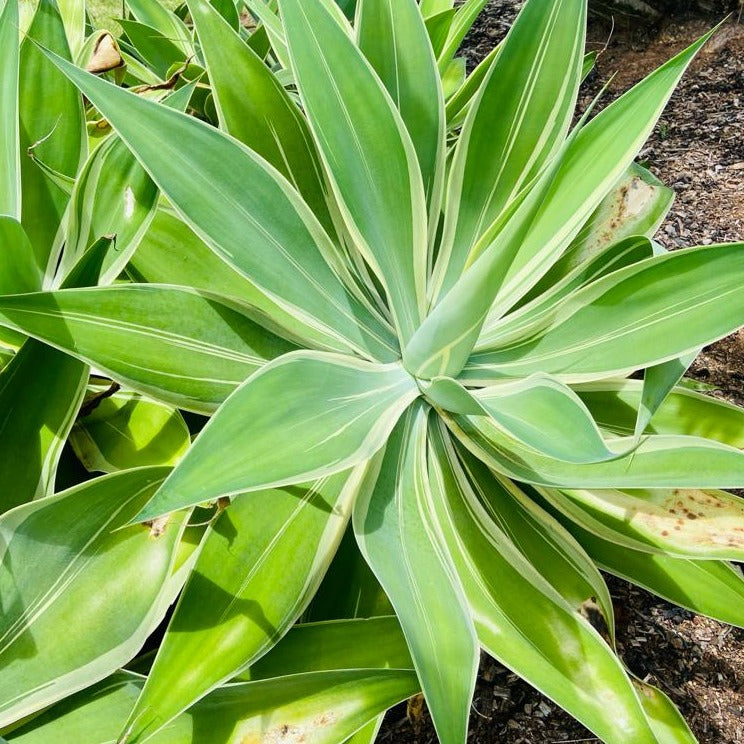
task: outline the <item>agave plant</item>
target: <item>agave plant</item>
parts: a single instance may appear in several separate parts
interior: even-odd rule
[[[744,325],[744,249],[737,243],[666,253],[650,239],[670,204],[670,192],[633,161],[705,36],[596,115],[572,124],[584,59],[586,0],[528,0],[503,44],[467,79],[445,86],[460,31],[451,1],[359,0],[352,23],[333,0],[278,0],[278,14],[265,2],[248,3],[261,24],[252,37],[206,0],[187,0],[195,33],[152,0],[130,2],[135,17],[180,49],[168,65],[193,52],[206,73],[217,126],[161,103],[101,80],[48,48],[33,50],[75,84],[164,196],[129,258],[126,282],[91,288],[18,286],[0,297],[0,324],[94,367],[98,373],[170,410],[190,411],[196,439],[145,462],[104,437],[86,458],[80,431],[75,448],[92,470],[122,470],[6,512],[0,522],[5,548],[2,579],[11,599],[5,631],[15,676],[0,680],[0,725],[8,742],[179,742],[373,742],[384,710],[422,689],[442,743],[465,742],[480,648],[522,676],[609,743],[694,742],[694,737],[666,695],[629,674],[615,652],[612,604],[600,567],[682,605],[733,624],[744,625],[744,581],[731,562],[744,556],[744,506],[724,489],[744,486],[744,411],[690,390],[681,379],[696,350]],[[189,574],[156,654],[117,671],[138,649],[123,640],[112,648],[89,621],[95,612],[126,618],[140,644]],[[64,616],[92,635],[58,651],[49,639]],[[129,25],[133,66],[146,76],[145,32]],[[123,571],[123,555],[151,555],[147,569]],[[192,552],[209,504],[213,511],[196,553]],[[172,70],[151,52],[160,80]]]

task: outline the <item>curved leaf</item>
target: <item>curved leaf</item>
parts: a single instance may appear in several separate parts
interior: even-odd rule
[[[339,744],[381,712],[417,692],[418,684],[414,672],[391,670],[345,670],[304,674],[226,686],[217,690],[174,721],[170,727],[147,740],[152,744],[249,744],[275,741],[288,736],[318,744]],[[101,744],[102,739],[113,743],[143,684],[143,678],[130,673],[118,673],[96,687],[78,694],[46,712],[8,736],[11,744],[47,744],[51,741],[73,741],[77,744]],[[139,744],[140,740],[123,740],[128,744]]]
[[[628,741],[657,744],[630,681],[612,650],[587,620],[559,594],[517,548],[507,533],[494,522],[479,503],[468,478],[458,462],[454,448],[442,428],[433,427],[429,462],[434,514],[467,595],[481,644],[489,653],[559,704],[599,736],[608,741]]]
[[[184,520],[180,514],[154,532],[147,524],[120,529],[145,502],[167,472],[163,468],[134,470],[92,481],[66,492],[19,507],[0,517],[0,588],[4,608],[0,621],[0,726],[5,726],[105,677],[133,656],[166,611],[159,601],[171,571]],[[60,635],[71,617],[75,617],[74,632]]]
[[[56,3],[52,0],[40,0],[20,53],[19,113],[20,119],[20,151],[24,153],[33,146],[34,154],[50,168],[66,176],[74,177],[85,154],[85,134],[82,98],[76,89],[43,54],[34,41],[69,60],[69,51],[65,30]],[[37,265],[41,272],[53,271],[56,259],[52,252],[53,243],[69,197],[64,191],[50,181],[32,159],[23,157],[21,161],[22,207],[21,220],[33,247]]]
[[[98,386],[84,406],[82,411],[70,433],[70,444],[85,468],[91,472],[111,472],[137,467],[160,465],[175,465],[185,452],[190,443],[189,431],[181,415],[171,407],[129,391],[118,391],[109,396],[106,389]]]
[[[149,519],[183,507],[243,492],[294,484],[327,476],[344,470],[368,459],[382,447],[401,414],[418,395],[416,383],[398,364],[376,365],[349,357],[315,352],[294,352],[279,358],[263,367],[235,391],[205,427],[184,459],[138,519]],[[251,454],[249,460],[243,456],[248,450]]]
[[[0,215],[6,215],[21,220],[21,180],[19,120],[19,46],[20,42],[18,29],[19,21],[18,0],[6,0],[0,12],[0,183]]]
[[[744,452],[710,440],[694,437],[656,435],[645,438],[637,447],[634,438],[620,439],[607,442],[614,451],[628,453],[607,461],[592,463],[568,463],[542,455],[526,447],[484,417],[444,416],[447,425],[461,442],[481,460],[497,471],[523,482],[568,488],[741,488],[744,484]]]
[[[152,285],[124,285],[119,286],[0,297],[0,323],[19,329],[91,364],[132,388],[188,410],[211,412],[239,385],[266,360],[292,348],[289,344],[269,334],[244,316],[216,298],[183,288]]]
[[[666,398],[650,422],[647,431],[654,434],[685,435],[710,438],[739,449],[744,449],[744,410],[725,401],[677,386]],[[600,426],[618,435],[633,434],[642,397],[644,384],[637,380],[616,379],[573,386],[592,413]]]
[[[339,205],[355,243],[386,289],[396,327],[403,343],[410,337],[420,322],[424,310],[427,246],[427,227],[424,189],[414,147],[394,104],[367,61],[322,0],[281,0],[280,7],[291,60],[301,98]]]
[[[427,409],[419,405],[402,419],[389,438],[376,486],[356,502],[353,518],[354,529],[361,550],[388,595],[402,626],[440,741],[444,744],[464,742],[467,736],[468,714],[473,695],[479,658],[477,641],[464,594],[429,514],[431,499],[426,469]]]
[[[199,555],[171,620],[142,693],[123,728],[134,741],[150,736],[210,691],[231,678],[271,648],[301,614],[320,583],[349,519],[351,504],[368,468],[364,465],[350,474],[345,472],[316,483],[243,495],[223,511],[204,539]]]
[[[270,302],[258,308],[266,312],[279,303],[296,326],[333,349],[356,352],[390,361],[395,355],[395,343],[388,328],[346,289],[327,261],[333,263],[336,250],[309,209],[282,176],[250,149],[202,122],[97,79],[49,52],[44,53],[77,85],[109,121],[180,214],[222,259],[246,277]]]
[[[551,323],[537,334],[501,348],[476,352],[469,360],[462,376],[469,380],[495,379],[506,376],[523,376],[540,370],[568,380],[577,381],[623,373],[673,359],[729,334],[744,324],[744,294],[740,291],[744,276],[744,243],[695,248],[653,257],[607,275],[573,294],[555,309]]]

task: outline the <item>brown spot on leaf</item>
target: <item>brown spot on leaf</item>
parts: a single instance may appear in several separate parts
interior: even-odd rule
[[[144,522],[143,525],[149,529],[149,536],[156,539],[160,537],[165,533],[169,520],[169,515],[165,515],[154,520]]]

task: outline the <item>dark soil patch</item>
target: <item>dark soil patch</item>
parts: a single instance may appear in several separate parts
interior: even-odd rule
[[[657,237],[668,248],[744,240],[744,24],[729,21],[700,55],[677,90],[641,156],[654,173],[677,191],[677,201]],[[618,648],[624,660],[635,674],[662,689],[676,702],[702,744],[739,744],[744,742],[744,632],[678,608],[618,579],[608,578],[617,617]],[[489,658],[483,657],[471,716],[470,741],[480,744],[550,744],[554,742],[600,742],[553,703]],[[619,22],[613,34],[607,22],[595,17],[589,28],[589,49],[604,50],[589,81],[583,103],[587,103],[612,73],[617,73],[607,95],[607,102],[708,30],[720,17],[694,15],[683,2],[680,11],[655,29]],[[705,349],[690,370],[691,375],[718,388],[713,394],[744,405],[744,333],[740,332]],[[467,40],[464,49],[471,69],[505,35],[522,3],[515,0],[491,0]],[[437,741],[425,706],[403,704],[389,712],[378,741],[394,744],[432,744]]]

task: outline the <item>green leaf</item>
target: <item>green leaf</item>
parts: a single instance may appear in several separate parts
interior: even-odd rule
[[[177,718],[169,728],[147,741],[156,744],[233,744],[236,740],[246,744],[279,741],[289,735],[318,744],[335,744],[346,739],[380,712],[416,693],[418,686],[414,672],[381,669],[319,672],[232,685],[221,688]],[[11,744],[47,744],[51,741],[73,741],[77,744],[101,744],[101,740],[114,741],[143,684],[143,679],[137,675],[120,672],[102,683],[63,702],[9,735]]]
[[[568,462],[597,462],[618,456],[609,450],[588,410],[579,397],[569,388],[553,378],[537,374],[519,382],[483,388],[474,394],[476,398],[497,423],[526,444],[549,456]]]
[[[73,423],[84,393],[88,372],[87,367],[77,360],[30,338],[0,372],[0,500],[0,512],[52,493],[58,460]]]
[[[479,658],[477,640],[465,597],[430,515],[431,499],[427,470],[427,409],[422,405],[411,409],[394,430],[387,446],[375,488],[356,502],[353,518],[355,533],[361,550],[388,595],[402,626],[440,742],[447,744],[465,741]]]
[[[587,619],[605,639],[614,639],[614,612],[609,590],[591,559],[563,526],[524,491],[508,479],[499,477],[469,453],[459,449],[458,454],[460,465],[480,503],[496,526],[512,540],[513,544],[573,609]]]
[[[280,6],[293,69],[306,113],[344,219],[355,243],[386,289],[394,321],[402,342],[411,337],[423,317],[427,255],[427,227],[424,189],[414,147],[395,105],[359,49],[321,0],[281,0]]]
[[[144,690],[123,728],[135,741],[153,734],[203,696],[232,677],[269,650],[298,618],[317,588],[341,538],[349,518],[351,506],[369,468],[365,465],[350,473],[345,472],[316,483],[258,492],[240,497],[223,511],[206,535],[198,557],[161,644]]]
[[[0,215],[7,215],[16,219],[21,219],[21,189],[19,123],[18,117],[19,105],[19,61],[18,4],[17,0],[6,0],[0,12]]]
[[[640,701],[648,720],[649,724],[657,738],[662,744],[698,744],[698,740],[694,735],[679,710],[667,695],[657,688],[631,676],[631,680],[636,689]]]
[[[77,90],[42,53],[35,42],[69,60],[69,50],[62,20],[54,0],[40,0],[26,39],[21,44],[20,59],[19,109],[20,123],[20,152],[24,153],[33,145],[36,156],[52,169],[66,176],[74,177],[85,154],[85,133],[82,100]],[[21,158],[22,207],[22,223],[32,244],[37,265],[41,272],[52,272],[57,259],[52,253],[53,243],[68,200],[68,195],[50,181],[42,170],[28,157]]]
[[[462,375],[465,379],[482,381],[507,376],[523,376],[539,371],[551,373],[571,382],[625,373],[673,359],[725,336],[744,324],[744,294],[740,291],[744,276],[744,243],[695,248],[650,258],[601,278],[570,296],[553,310],[551,322],[536,334],[503,347],[480,351],[472,355]]]
[[[568,462],[596,462],[617,457],[607,446],[589,411],[578,396],[569,388],[553,378],[545,375],[534,375],[524,380],[497,385],[470,392],[453,379],[444,377],[436,378],[421,388],[428,400],[443,411],[465,415],[486,416],[498,427],[539,453]]]
[[[651,419],[669,393],[672,391],[699,353],[699,348],[677,359],[673,359],[646,369],[644,373],[644,385],[635,428],[635,436],[638,440],[648,426]]]
[[[164,37],[170,40],[179,47],[185,56],[193,55],[194,51],[190,32],[186,26],[180,18],[157,0],[126,0],[126,4],[139,22],[155,29]]]
[[[295,625],[279,643],[235,679],[242,681],[266,679],[272,677],[326,670],[359,669],[414,669],[405,637],[396,616],[382,616],[368,619],[343,620]]]
[[[656,435],[647,437],[635,448],[634,438],[612,440],[607,443],[614,451],[628,453],[611,460],[594,463],[571,464],[539,454],[508,435],[485,417],[445,416],[448,427],[465,446],[492,469],[524,482],[568,488],[741,488],[744,484],[744,453],[731,447],[698,437]]]
[[[420,11],[423,17],[427,18],[452,9],[454,4],[454,0],[420,0]]]
[[[291,345],[271,335],[218,298],[184,288],[148,285],[123,285],[110,287],[0,297],[0,322],[48,343],[97,367],[118,381],[138,391],[188,410],[210,413],[264,361],[287,351]]]
[[[70,443],[77,456],[88,471],[105,473],[137,467],[157,465],[175,465],[185,452],[190,443],[189,431],[181,415],[171,407],[129,391],[118,391],[108,396],[106,387],[96,386],[70,433]]]
[[[337,473],[370,458],[382,447],[401,414],[418,395],[416,383],[398,364],[376,365],[352,358],[317,352],[298,351],[283,356],[264,366],[235,391],[205,427],[184,459],[138,519],[149,519],[185,506],[244,492],[300,483]],[[251,452],[251,458],[241,456],[247,451]]]
[[[326,202],[325,187],[318,155],[309,132],[307,123],[298,107],[265,63],[244,41],[237,32],[231,30],[207,0],[189,0],[190,9],[207,67],[221,127],[260,155],[290,180],[329,233],[333,235],[333,225]]]
[[[415,0],[361,0],[356,22],[359,47],[378,75],[397,107],[415,148],[429,208],[430,229],[437,229],[444,179],[444,105],[441,83],[426,28]]]
[[[629,741],[657,744],[632,686],[616,656],[583,614],[562,597],[518,548],[504,529],[493,521],[481,504],[443,427],[433,427],[430,451],[430,478],[433,490],[433,512],[465,590],[473,615],[481,644],[489,653],[567,710],[605,741]]]
[[[739,449],[744,449],[744,410],[719,399],[677,386],[665,399],[647,427],[647,432],[657,434],[684,435],[710,438]],[[586,404],[601,427],[618,435],[628,435],[634,432],[638,411],[641,405],[644,384],[637,380],[620,379],[575,385],[574,388]]]
[[[169,77],[168,72],[173,65],[180,64],[185,61],[185,54],[183,50],[168,38],[164,36],[151,26],[131,20],[119,19],[119,23],[122,27],[135,51],[144,61],[161,79],[165,80]]]
[[[435,56],[439,55],[445,46],[455,13],[455,8],[449,8],[431,15],[424,14],[424,19],[425,25]]]
[[[643,235],[650,237],[654,235],[674,202],[674,192],[660,181],[649,171],[636,163],[632,164],[598,206],[559,261],[551,270],[551,275],[557,270],[566,273],[607,246],[628,237]]]
[[[283,27],[274,9],[272,9],[266,0],[246,0],[246,5],[251,14],[261,22],[261,27],[265,32],[270,41],[271,49],[282,67],[288,70],[292,67],[290,66],[287,47]]]
[[[4,610],[0,622],[0,664],[4,670],[0,682],[0,726],[5,726],[102,679],[131,658],[160,620],[166,608],[158,601],[167,585],[184,519],[181,514],[153,533],[147,524],[120,529],[146,501],[166,473],[163,469],[142,469],[97,479],[63,493],[19,507],[0,517],[0,542],[2,549],[0,584]],[[70,632],[69,618],[75,617],[74,632]]]
[[[58,0],[58,4],[61,16],[65,29],[69,47],[71,51],[72,58],[76,59],[78,54],[82,48],[85,40],[86,9],[84,0]]]
[[[0,216],[0,254],[3,258],[0,262],[0,295],[33,292],[41,289],[43,276],[36,263],[32,247],[23,227],[14,217]]]
[[[633,549],[692,559],[742,560],[744,553],[744,499],[719,490],[679,489],[663,489],[622,491],[614,489],[602,490],[580,490],[570,489],[556,493],[551,490],[546,492],[551,503],[583,527],[603,537],[608,537],[608,530],[624,535],[624,543]]]
[[[427,378],[441,374],[452,376],[460,372],[476,342],[488,313],[503,315],[536,285],[569,244],[597,206],[628,166],[648,135],[682,74],[708,36],[707,35],[653,73],[569,137],[558,156],[551,161],[526,195],[518,199],[471,252],[469,268],[428,316],[404,351],[407,368],[418,376]],[[553,368],[543,367],[532,371],[555,372]]]
[[[585,34],[586,3],[555,0],[537,2],[530,0],[520,13],[487,72],[458,140],[449,179],[444,229],[432,294],[434,301],[448,291],[462,274],[472,247],[560,147],[570,126],[579,86]]]
[[[388,327],[346,289],[326,260],[333,262],[335,248],[312,214],[290,185],[254,152],[202,122],[99,80],[50,54],[50,58],[77,85],[109,121],[151,175],[170,202],[216,253],[254,284],[269,301],[262,311],[279,303],[288,318],[294,316],[292,328],[316,338],[332,349],[349,350],[390,360],[395,356],[395,342]],[[188,153],[188,178],[184,177],[184,153]]]
[[[635,550],[624,544],[625,534],[607,528],[606,537],[601,537],[583,528],[554,509],[554,514],[574,536],[597,564],[603,569],[645,588],[669,601],[693,611],[739,627],[744,627],[744,579],[739,568],[723,561],[707,560],[695,560]]]
[[[158,190],[150,177],[118,137],[112,136],[97,147],[79,174],[71,196],[67,219],[65,246],[57,273],[59,277],[64,277],[81,256],[98,238],[108,235],[115,235],[115,245],[102,268],[100,284],[109,284],[115,279],[137,247],[154,216],[157,206]]]
[[[559,278],[546,275],[547,282],[538,284],[534,291],[525,297],[522,304],[502,318],[496,314],[488,315],[475,350],[500,346],[524,339],[550,324],[554,310],[575,291],[601,277],[655,255],[652,241],[645,237],[635,236],[607,246],[565,275]]]
[[[241,311],[264,327],[301,345],[313,345],[309,339],[290,335],[286,330],[293,323],[293,318],[275,304],[268,303],[252,283],[216,255],[178,216],[160,207],[128,265],[127,272],[137,281],[143,283],[170,284],[194,289],[198,291],[217,294],[240,306]],[[260,311],[268,304],[268,315]],[[270,320],[275,318],[281,325]]]
[[[438,58],[439,71],[443,74],[455,55],[467,33],[486,4],[488,0],[465,0],[456,10],[447,39],[446,43]],[[453,7],[451,2],[448,7]]]

